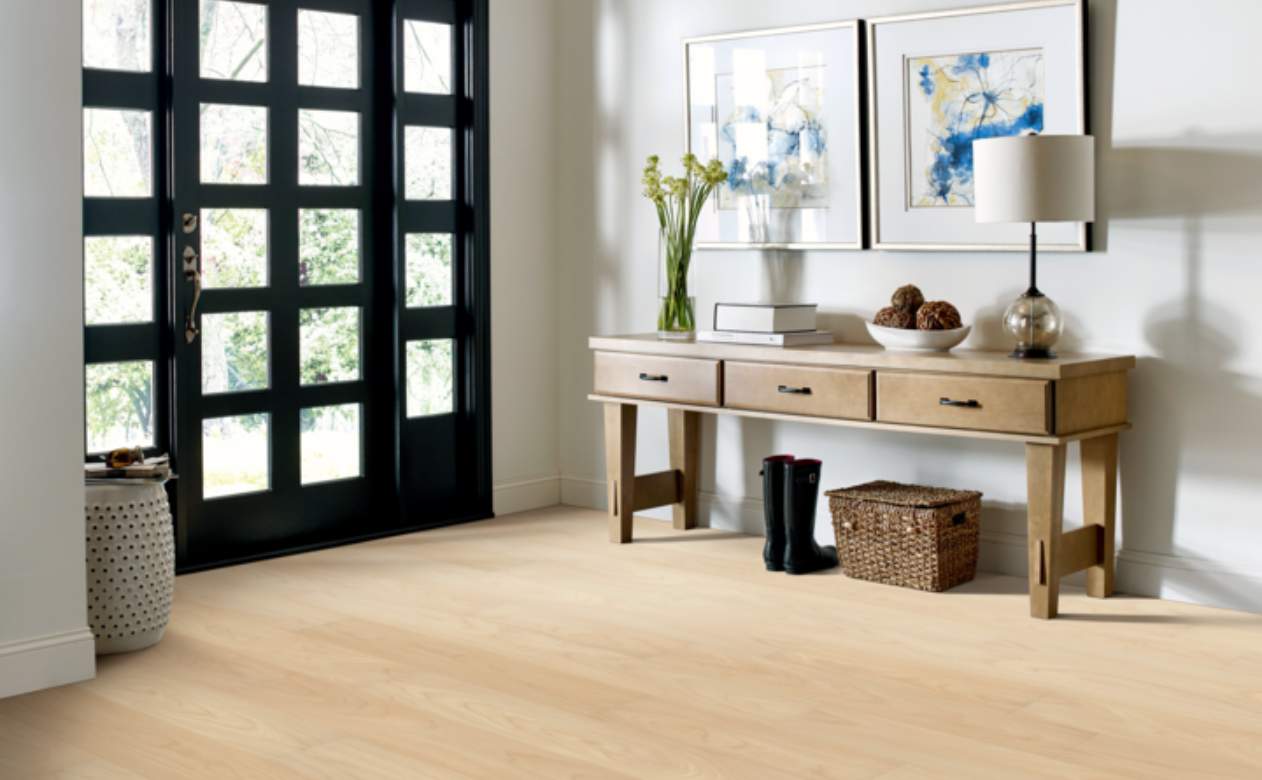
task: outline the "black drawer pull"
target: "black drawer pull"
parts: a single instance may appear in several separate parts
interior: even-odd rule
[[[939,401],[940,406],[949,406],[967,408],[981,408],[981,405],[979,401],[972,399],[966,401],[958,400],[954,400],[943,396]]]
[[[810,387],[798,387],[782,385],[778,385],[778,392],[782,394],[811,395],[812,391]]]
[[[638,378],[642,381],[653,382],[660,382],[664,383],[668,381],[668,376],[663,374],[656,374],[640,373]]]

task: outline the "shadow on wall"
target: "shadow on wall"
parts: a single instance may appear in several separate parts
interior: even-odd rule
[[[1262,469],[1262,457],[1256,444],[1262,439],[1262,397],[1254,391],[1259,379],[1227,370],[1240,350],[1238,339],[1252,330],[1239,316],[1207,301],[1204,288],[1206,265],[1215,262],[1203,252],[1203,222],[1208,218],[1258,215],[1262,205],[1262,155],[1225,151],[1234,147],[1262,149],[1262,134],[1211,138],[1193,132],[1178,140],[1189,144],[1178,147],[1165,138],[1160,146],[1131,145],[1106,150],[1101,161],[1104,200],[1110,219],[1154,219],[1153,230],[1169,230],[1182,247],[1183,295],[1153,306],[1144,323],[1144,335],[1155,356],[1139,360],[1131,393],[1136,430],[1123,438],[1126,464],[1122,473],[1121,495],[1126,516],[1144,524],[1146,538],[1162,541],[1174,554],[1206,557],[1176,543],[1176,523],[1196,522],[1196,515],[1176,517],[1180,477],[1195,475],[1206,479],[1254,483]],[[1217,603],[1236,604],[1248,601],[1250,594],[1209,594]],[[1215,219],[1214,231],[1230,230],[1229,220]],[[1249,225],[1254,232],[1262,220],[1253,219]]]
[[[1154,357],[1140,358],[1130,387],[1131,414],[1137,429],[1122,437],[1121,504],[1124,534],[1128,519],[1142,525],[1144,542],[1156,552],[1198,558],[1207,558],[1206,552],[1177,545],[1176,523],[1196,523],[1197,516],[1176,517],[1180,478],[1190,475],[1206,479],[1251,483],[1262,470],[1262,458],[1256,445],[1262,430],[1262,399],[1249,387],[1260,379],[1225,370],[1239,350],[1235,334],[1247,333],[1235,315],[1217,309],[1210,314],[1203,284],[1206,264],[1214,261],[1204,255],[1203,224],[1212,217],[1216,234],[1231,230],[1231,216],[1245,217],[1252,235],[1259,231],[1262,202],[1262,157],[1252,151],[1262,148],[1262,133],[1212,137],[1190,128],[1181,136],[1114,146],[1115,74],[1118,0],[1093,0],[1090,4],[1091,129],[1097,140],[1097,197],[1099,219],[1094,227],[1095,250],[1108,252],[1110,221],[1129,221],[1129,228],[1165,231],[1182,246],[1183,294],[1150,308],[1143,330]],[[1212,590],[1198,595],[1211,603],[1257,606],[1256,595],[1235,593],[1218,578]],[[1157,580],[1156,588],[1175,584]]]

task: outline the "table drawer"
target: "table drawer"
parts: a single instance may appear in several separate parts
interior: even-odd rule
[[[876,381],[876,419],[881,422],[1029,434],[1048,434],[1052,431],[1051,381],[890,372],[878,371]]]
[[[628,353],[597,352],[594,356],[594,386],[596,394],[624,396],[699,405],[716,406],[722,404],[720,363],[716,360],[666,357]]]
[[[835,369],[760,363],[749,363],[726,361],[724,365],[724,405],[730,408],[824,417],[865,420],[872,420],[871,371],[858,369]]]

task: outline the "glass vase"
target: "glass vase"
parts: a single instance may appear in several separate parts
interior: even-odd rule
[[[687,290],[683,288],[682,293],[665,296],[660,299],[657,327],[658,338],[664,340],[691,341],[695,339],[695,308],[696,298],[687,295]]]
[[[657,332],[659,339],[667,340],[688,341],[694,340],[696,329],[696,300],[688,292],[688,274],[692,249],[691,244],[683,240],[673,240],[663,231],[659,236],[659,292],[660,296],[657,323]]]

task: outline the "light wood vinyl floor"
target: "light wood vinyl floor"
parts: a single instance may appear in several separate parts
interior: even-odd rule
[[[95,681],[0,701],[0,778],[318,778],[821,777],[900,778],[1262,777],[1262,617],[1143,599],[1090,600],[1072,589],[1062,597],[1063,618],[1048,623],[1029,619],[1023,581],[989,575],[948,594],[928,594],[864,583],[833,574],[794,578],[761,570],[760,539],[702,530],[680,535],[653,521],[638,521],[633,546],[608,545],[603,514],[559,508],[388,540],[179,578],[174,619],[162,644],[145,652],[102,659]]]

